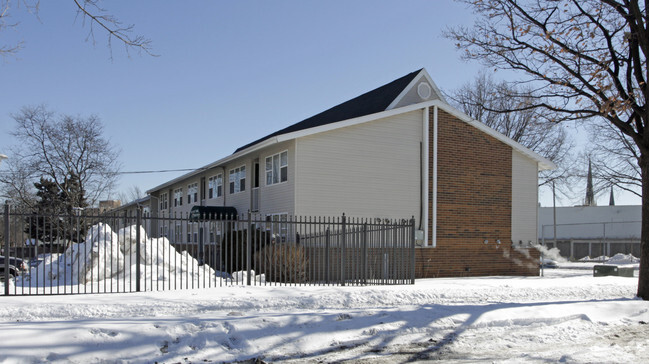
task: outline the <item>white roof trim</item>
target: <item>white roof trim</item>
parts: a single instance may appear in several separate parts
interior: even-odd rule
[[[386,109],[387,110],[394,109],[402,100],[406,96],[410,90],[416,86],[421,80],[423,78],[429,83],[434,93],[439,99],[445,103],[447,103],[442,93],[425,69],[422,69],[413,79],[402,91],[393,101]]]

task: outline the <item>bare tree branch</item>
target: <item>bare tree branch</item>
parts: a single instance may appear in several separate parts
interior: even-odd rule
[[[473,82],[466,84],[446,95],[448,100],[457,108],[468,115],[546,158],[558,165],[556,170],[542,172],[539,181],[541,186],[556,182],[561,192],[567,195],[575,173],[573,169],[572,156],[570,151],[574,146],[563,125],[557,122],[565,117],[558,112],[539,112],[539,109],[524,106],[532,104],[543,97],[538,96],[529,88],[521,88],[506,82],[495,82],[492,77],[483,71],[476,78]]]
[[[152,56],[158,56],[152,53],[151,40],[139,35],[132,36],[129,34],[133,31],[134,25],[123,26],[119,20],[106,12],[106,10],[99,6],[100,0],[73,0],[78,8],[78,13],[84,17],[90,19],[90,26],[89,37],[94,41],[94,35],[93,24],[96,24],[106,31],[108,35],[108,43],[112,59],[112,39],[114,38],[120,41],[124,46],[128,55],[130,49],[135,49],[142,51]]]
[[[112,15],[105,9],[100,6],[102,0],[72,0],[77,8],[77,15],[83,19],[83,24],[85,24],[86,18],[89,22],[89,28],[88,35],[86,39],[90,39],[95,45],[95,38],[94,27],[97,26],[107,34],[107,42],[110,53],[110,57],[112,60],[112,41],[115,39],[124,46],[126,53],[130,56],[130,50],[136,50],[152,56],[158,56],[152,52],[152,41],[140,35],[132,35],[134,27],[134,25],[123,25],[119,19]],[[19,24],[9,22],[10,17],[12,12],[18,8],[23,7],[30,13],[37,17],[40,9],[40,0],[0,0],[0,33],[17,28]],[[21,40],[13,44],[0,45],[0,56],[16,55],[25,45]]]

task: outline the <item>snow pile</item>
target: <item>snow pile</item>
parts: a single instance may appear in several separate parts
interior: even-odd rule
[[[248,275],[247,276],[247,271],[238,271],[232,273],[231,277],[229,277],[226,281],[227,284],[241,284],[242,282],[246,283]],[[254,281],[258,284],[266,284],[265,274],[256,275],[254,270],[251,270],[251,285]]]
[[[586,256],[578,260],[578,261],[583,262],[604,262],[610,259],[611,258],[605,255],[604,255],[602,256],[594,257]]]
[[[158,286],[161,281],[182,280],[181,286],[194,285],[216,276],[216,272],[206,265],[200,266],[197,260],[186,252],[178,253],[166,238],[149,238],[142,227],[140,231],[140,242],[136,238],[136,226],[131,226],[121,229],[116,234],[107,224],[99,223],[89,229],[84,242],[70,245],[63,254],[53,254],[45,256],[41,264],[31,268],[28,275],[22,276],[16,286],[31,287],[47,287],[65,285],[82,285],[108,281],[106,287],[125,285],[127,281],[131,283],[136,279],[138,243],[139,244],[141,267],[141,278],[149,287]]]
[[[619,253],[608,259],[606,263],[609,264],[614,264],[618,265],[627,264],[633,264],[640,263],[640,259],[635,257],[634,256],[630,254],[625,254]]]
[[[100,223],[90,228],[83,243],[71,244],[63,254],[53,254],[44,256],[43,262],[39,265],[31,268],[27,276],[22,277],[21,283],[30,287],[39,286],[47,286],[65,284],[75,285],[99,281],[110,278],[121,270],[124,264],[124,258],[117,237],[108,225]]]

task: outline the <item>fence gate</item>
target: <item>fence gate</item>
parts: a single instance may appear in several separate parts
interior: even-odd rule
[[[332,218],[314,217],[235,215],[162,216],[114,214],[91,214],[74,210],[69,213],[39,213],[20,211],[6,204],[2,213],[2,259],[0,263],[0,286],[5,295],[111,293],[206,288],[236,285],[367,285],[414,284],[415,260],[414,219],[384,220],[341,217]]]

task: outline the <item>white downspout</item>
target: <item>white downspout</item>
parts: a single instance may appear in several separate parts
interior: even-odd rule
[[[436,249],[437,243],[437,233],[436,229],[437,223],[437,184],[438,178],[437,174],[438,170],[438,107],[434,105],[433,122],[433,180],[432,203],[432,247]]]

